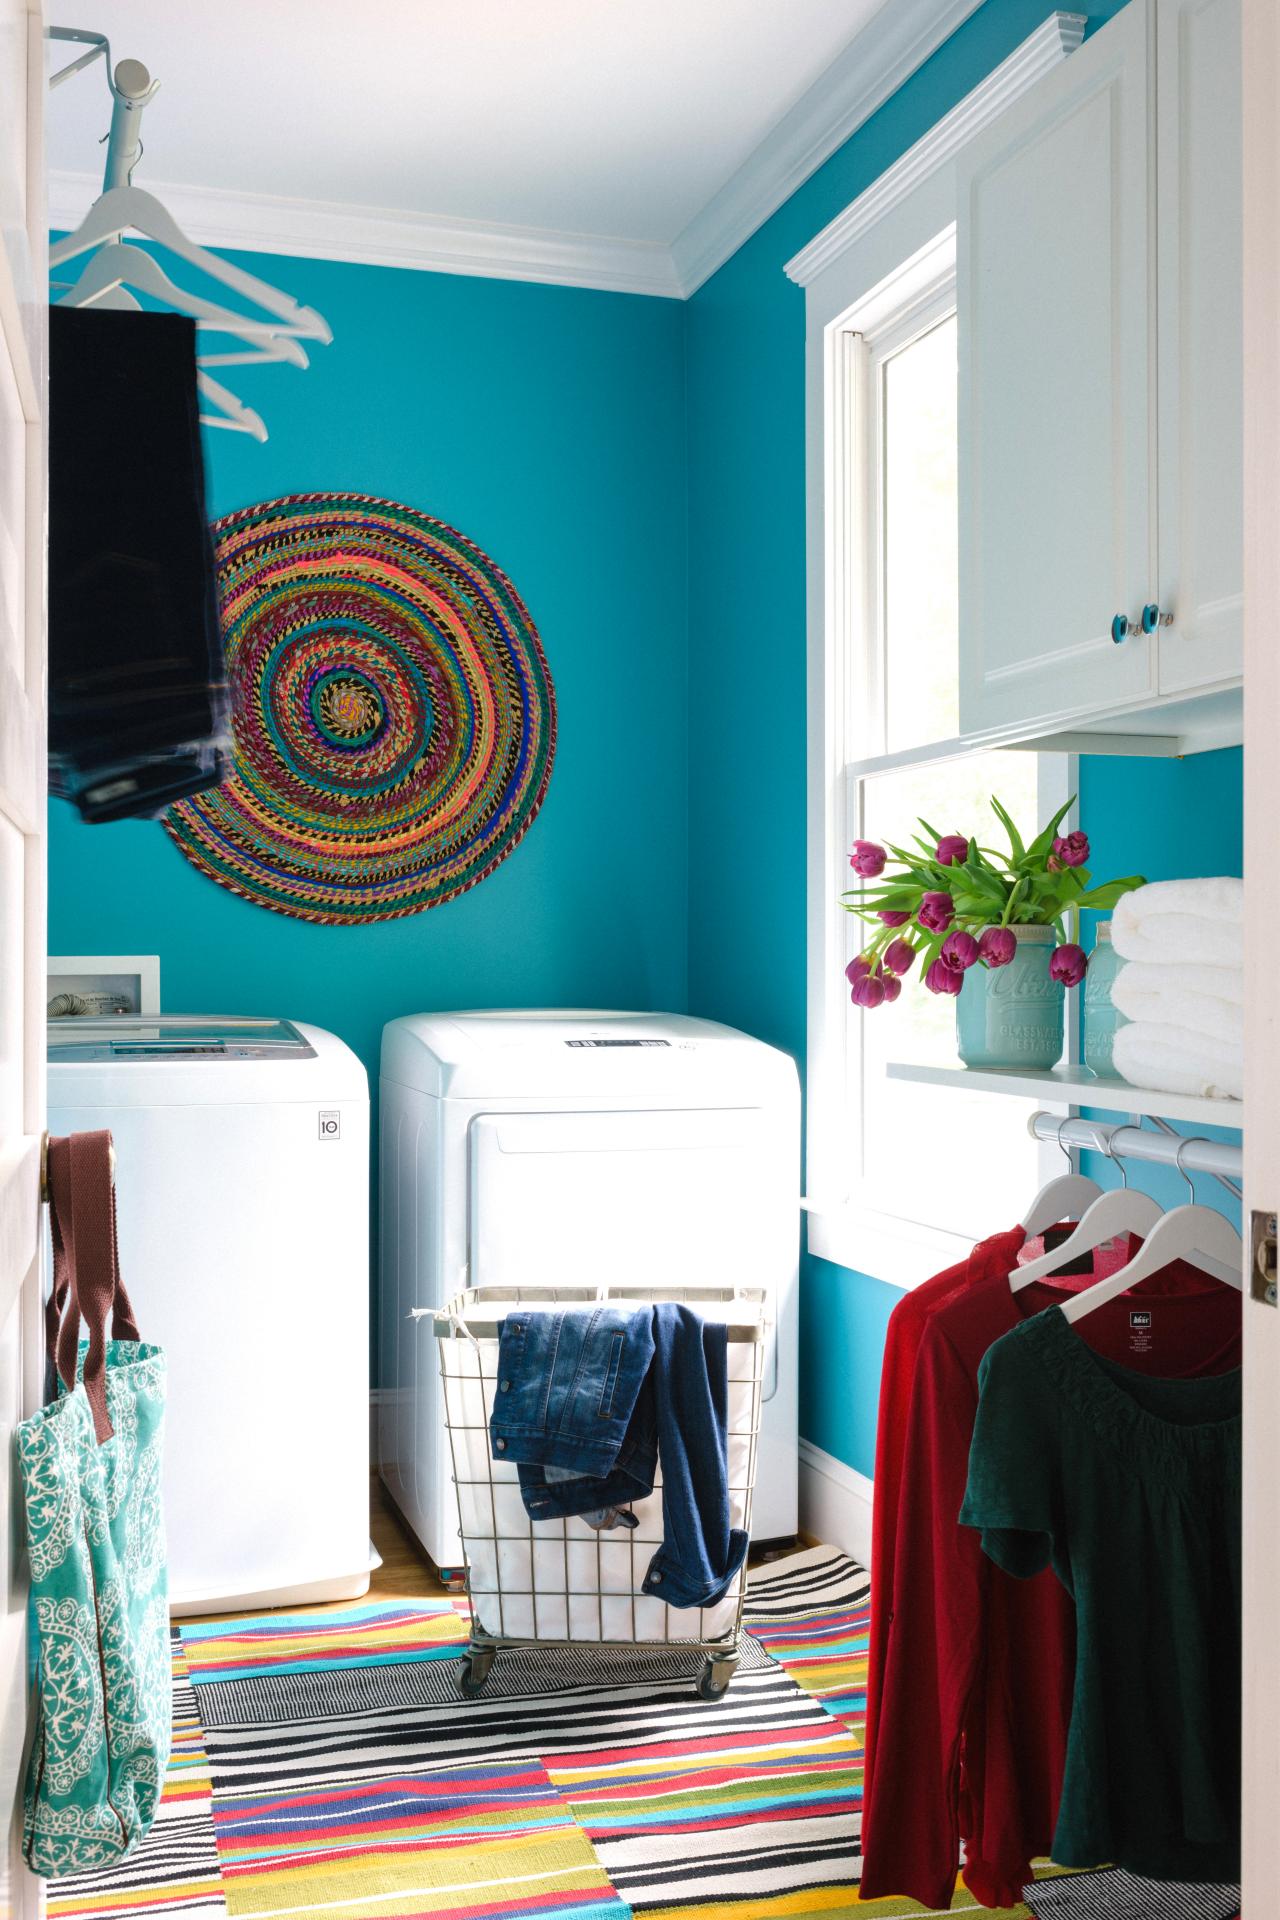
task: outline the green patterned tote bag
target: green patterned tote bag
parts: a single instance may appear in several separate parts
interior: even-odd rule
[[[136,1848],[153,1819],[169,1755],[171,1724],[170,1648],[161,1484],[166,1362],[160,1349],[141,1342],[118,1270],[110,1133],[97,1131],[49,1142],[48,1177],[54,1260],[53,1287],[46,1311],[55,1398],[17,1428],[38,1655],[36,1725],[27,1778],[23,1852],[33,1871],[50,1878],[110,1864]]]

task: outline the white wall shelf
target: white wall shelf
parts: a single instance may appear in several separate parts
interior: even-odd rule
[[[1097,1076],[1081,1066],[1063,1065],[1048,1070],[972,1069],[957,1065],[919,1065],[912,1063],[888,1063],[887,1077],[971,1092],[993,1092],[1033,1099],[1049,1105],[1088,1107],[1129,1114],[1159,1116],[1171,1122],[1241,1129],[1244,1124],[1244,1103],[1235,1100],[1202,1098],[1137,1088],[1118,1078]]]

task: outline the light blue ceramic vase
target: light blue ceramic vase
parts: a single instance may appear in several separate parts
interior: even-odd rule
[[[964,987],[956,1002],[957,1046],[961,1061],[973,1068],[1043,1070],[1058,1064],[1064,1048],[1064,986],[1050,977],[1049,964],[1057,939],[1051,927],[1014,927],[1018,950],[1009,965],[994,970],[976,964],[964,975]]]

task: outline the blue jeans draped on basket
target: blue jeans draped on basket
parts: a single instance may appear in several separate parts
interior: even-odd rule
[[[643,1591],[678,1607],[705,1607],[722,1598],[745,1560],[749,1535],[730,1523],[727,1452],[727,1335],[725,1326],[672,1302],[629,1312],[610,1305],[572,1311],[511,1312],[502,1325],[490,1436],[493,1458],[517,1463],[525,1509],[535,1521],[584,1514],[600,1522],[607,1510],[652,1493],[659,1462],[663,1478],[663,1541],[644,1576]]]

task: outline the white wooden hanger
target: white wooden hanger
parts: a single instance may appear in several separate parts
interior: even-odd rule
[[[1037,1193],[1021,1223],[1027,1238],[1032,1240],[1049,1227],[1069,1219],[1079,1220],[1089,1206],[1101,1197],[1102,1190],[1094,1180],[1073,1172],[1053,1178]]]
[[[159,200],[142,188],[126,185],[108,188],[98,199],[75,232],[53,245],[48,254],[52,268],[132,231],[163,246],[205,274],[227,286],[277,319],[278,329],[328,345],[333,334],[323,317],[274,287],[189,240]]]
[[[202,424],[246,433],[263,444],[268,439],[267,429],[260,416],[206,372],[198,368],[196,379],[197,388],[202,397],[216,412],[201,411],[200,417]],[[95,301],[94,306],[113,310],[141,311],[140,304],[123,286],[117,286]]]
[[[220,410],[216,415],[204,412],[199,415],[203,424],[228,430],[244,432],[264,444],[268,437],[266,426],[258,414],[239,400],[236,396],[205,372],[197,372],[197,388],[203,396]]]
[[[1135,1256],[1126,1265],[1061,1305],[1061,1310],[1071,1324],[1125,1292],[1175,1260],[1186,1260],[1216,1279],[1243,1291],[1243,1243],[1240,1235],[1220,1213],[1199,1203],[1190,1203],[1170,1210],[1154,1227]]]
[[[1195,1201],[1193,1182],[1181,1167],[1182,1142],[1175,1153],[1175,1162],[1187,1183],[1192,1196],[1190,1203],[1171,1209],[1154,1227],[1135,1256],[1123,1267],[1065,1303],[1059,1309],[1072,1324],[1176,1260],[1185,1260],[1218,1280],[1244,1292],[1244,1251],[1242,1237],[1222,1214]]]
[[[1164,1216],[1160,1207],[1150,1196],[1136,1189],[1123,1186],[1102,1193],[1084,1212],[1075,1230],[1063,1243],[1037,1260],[1016,1268],[1010,1276],[1010,1289],[1015,1293],[1037,1281],[1051,1276],[1080,1255],[1091,1253],[1121,1232],[1148,1236]],[[1097,1291],[1097,1287],[1088,1289],[1086,1297]]]
[[[1021,1224],[1027,1239],[1036,1237],[1049,1227],[1067,1219],[1079,1219],[1088,1206],[1100,1197],[1102,1190],[1093,1180],[1073,1170],[1049,1180],[1033,1199]],[[1056,1143],[1071,1165],[1070,1153],[1061,1140],[1064,1122],[1059,1120]]]
[[[119,241],[108,241],[94,254],[80,278],[56,303],[61,306],[84,307],[101,304],[103,296],[123,286],[148,295],[168,308],[193,317],[200,329],[228,334],[256,344],[253,352],[234,356],[201,356],[198,364],[246,364],[256,360],[286,361],[303,369],[309,365],[307,355],[295,337],[281,333],[274,324],[256,321],[181,290],[155,259],[139,247]]]
[[[333,333],[322,316],[266,282],[190,241],[160,201],[130,181],[142,149],[139,132],[141,113],[159,87],[139,61],[123,61],[113,70],[106,36],[52,28],[51,37],[83,42],[92,48],[51,79],[56,86],[101,54],[105,59],[113,106],[103,192],[77,229],[49,249],[50,266],[55,268],[93,249],[97,255],[58,304],[140,310],[131,287],[195,319],[198,327],[240,340],[244,345],[197,356],[197,387],[204,405],[199,418],[206,425],[247,433],[261,442],[268,438],[264,422],[206,370],[213,367],[286,362],[305,368],[309,362],[300,340],[329,344]],[[239,313],[182,290],[147,252],[123,239],[132,232],[163,247],[259,308],[259,316]]]

